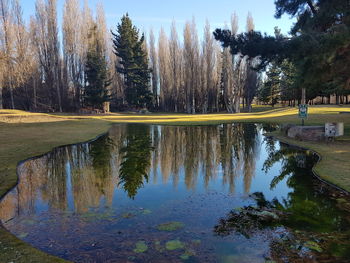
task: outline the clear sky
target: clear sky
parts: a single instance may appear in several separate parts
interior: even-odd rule
[[[142,31],[148,32],[151,28],[157,33],[162,26],[168,32],[173,19],[177,20],[178,33],[182,33],[184,24],[187,20],[191,20],[193,16],[195,17],[200,38],[201,37],[206,19],[208,19],[213,29],[224,26],[225,22],[230,23],[230,16],[235,11],[239,17],[240,27],[240,32],[245,30],[246,17],[249,11],[251,12],[255,22],[256,30],[273,34],[273,30],[275,26],[279,26],[283,33],[288,33],[293,23],[294,22],[287,17],[277,20],[273,17],[275,12],[274,0],[122,0],[88,0],[91,9],[95,11],[97,3],[101,2],[105,9],[106,16],[108,27],[114,29],[117,23],[119,22],[122,15],[128,12],[135,25]],[[21,0],[26,19],[35,12],[35,0]],[[58,10],[59,22],[62,18],[62,12],[64,0],[58,0]]]

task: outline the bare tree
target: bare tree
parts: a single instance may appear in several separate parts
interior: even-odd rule
[[[254,98],[256,94],[258,83],[259,74],[253,68],[257,62],[257,58],[246,57],[245,70],[246,80],[245,78],[244,95],[244,103],[248,112],[251,112],[251,105]],[[250,12],[249,11],[247,18],[247,22],[246,29],[248,33],[249,33],[255,30],[255,27],[253,18]]]
[[[172,98],[174,105],[174,111],[177,112],[179,111],[179,108],[182,108],[181,97],[181,92],[180,88],[181,84],[181,72],[182,60],[181,49],[176,28],[176,23],[177,22],[173,21],[171,27],[171,33],[169,42],[170,62],[171,78],[172,88],[171,86],[172,94]]]
[[[229,48],[224,48],[223,52],[222,53],[222,77],[223,93],[224,101],[226,109],[229,113],[234,113],[235,111],[235,102],[238,98],[237,97],[238,94],[236,93],[237,89],[236,90],[237,86],[233,83],[234,73],[234,68],[232,56],[230,52]]]
[[[84,3],[82,15],[82,21],[81,36],[82,40],[81,53],[81,57],[85,58],[84,59],[83,64],[85,65],[87,54],[89,47],[89,34],[93,24],[94,19],[93,18],[91,9],[90,9],[88,4],[88,0],[85,0]]]
[[[206,24],[204,31],[203,46],[203,69],[202,94],[203,97],[202,112],[205,113],[208,111],[208,106],[215,107],[215,102],[216,94],[215,89],[218,89],[214,82],[215,67],[215,63],[216,55],[214,51],[215,50],[214,41],[213,35],[211,31],[209,22],[207,19]]]
[[[59,47],[57,23],[56,0],[37,0],[36,5],[36,18],[35,43],[43,73],[43,79],[49,100],[49,109],[56,104],[58,110],[62,111],[60,80],[60,64]]]
[[[46,8],[47,8],[48,35],[49,43],[48,41],[49,46],[52,66],[51,70],[52,72],[54,82],[53,84],[56,88],[56,92],[58,107],[59,111],[62,112],[62,101],[61,99],[62,95],[60,85],[60,71],[61,65],[59,49],[58,29],[57,20],[57,0],[47,0]]]
[[[30,36],[30,32],[27,28],[23,18],[23,13],[22,8],[18,0],[13,0],[12,4],[13,24],[12,28],[14,36],[14,47],[13,62],[14,66],[12,74],[13,74],[13,84],[16,89],[21,89],[21,95],[17,96],[21,98],[22,106],[26,109],[31,109],[31,100],[32,95],[29,90],[29,83],[32,78],[32,74],[35,66],[35,62],[34,57],[31,39]]]
[[[199,77],[199,50],[198,37],[194,17],[192,22],[187,22],[185,26],[184,33],[184,50],[183,54],[184,58],[185,74],[185,83],[186,105],[186,109],[188,113],[196,114],[196,92],[198,91]]]
[[[211,94],[212,94],[213,98],[211,98],[212,103],[215,103],[211,105],[212,111],[216,110],[218,113],[220,110],[220,102],[221,88],[222,66],[223,62],[222,61],[222,52],[221,47],[219,43],[215,42],[214,47],[215,63],[215,67],[213,73],[213,90]]]
[[[159,104],[158,91],[158,68],[157,53],[155,45],[155,39],[154,34],[152,29],[150,32],[150,52],[149,50],[150,58],[150,67],[152,71],[152,85],[153,101],[153,105],[156,109],[157,108]]]
[[[0,10],[1,24],[2,36],[1,34],[2,52],[5,66],[3,79],[6,84],[6,81],[10,91],[11,101],[11,106],[13,110],[15,107],[14,101],[13,80],[13,68],[14,70],[13,59],[14,46],[13,39],[13,32],[11,28],[12,24],[12,20],[11,7],[9,0],[0,0]]]
[[[77,110],[80,106],[81,102],[81,88],[83,84],[84,80],[84,63],[85,59],[84,54],[81,49],[82,49],[84,40],[82,34],[82,14],[79,8],[79,0],[66,0],[64,5],[63,22],[63,49],[64,63],[66,79],[66,83],[70,99],[73,103],[73,107]]]
[[[251,12],[248,12],[247,18],[246,29],[247,32],[250,32],[255,30],[255,26],[253,18]]]
[[[107,28],[105,13],[103,6],[100,2],[97,6],[96,18],[97,32],[98,35],[97,36],[98,41],[101,43],[101,47],[103,48],[103,52],[106,58],[107,56],[108,58],[108,51],[107,53],[108,48],[107,46],[109,41],[108,40],[109,36]]]
[[[158,49],[159,70],[160,90],[160,104],[162,109],[167,110],[165,111],[170,110],[169,106],[170,96],[171,98],[170,89],[170,74],[169,51],[169,46],[168,39],[163,29],[163,27],[160,32],[159,38]]]
[[[236,81],[238,76],[234,75],[235,73],[235,56],[232,56],[230,52],[230,47],[223,49],[222,56],[222,76],[223,94],[224,102],[226,109],[230,113],[236,112],[235,104],[238,99],[239,101],[238,87],[234,81]],[[238,17],[234,14],[231,18],[231,30],[232,34],[236,34],[238,29]],[[227,29],[227,24],[226,27]]]

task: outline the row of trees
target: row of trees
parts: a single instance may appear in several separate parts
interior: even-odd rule
[[[104,102],[110,101],[114,110],[146,108],[156,110],[195,113],[201,113],[225,110],[229,112],[239,112],[242,101],[249,107],[259,83],[259,74],[250,67],[257,62],[256,58],[238,55],[232,56],[228,48],[222,49],[213,37],[209,22],[206,23],[202,40],[199,39],[194,18],[185,25],[182,39],[178,33],[174,20],[169,37],[162,28],[157,43],[153,31],[149,35],[149,42],[132,23],[130,17],[126,14],[112,33],[107,30],[104,8],[98,5],[95,17],[86,0],[82,9],[78,0],[66,0],[64,5],[62,25],[58,25],[56,0],[37,0],[35,15],[31,17],[29,23],[24,22],[20,0],[0,0],[1,31],[0,40],[0,108],[13,108],[37,111],[77,111],[85,107],[102,108]],[[234,32],[238,32],[238,17],[233,14],[230,28]],[[253,31],[255,26],[250,14],[247,20],[247,31]],[[61,27],[62,34],[58,33]]]
[[[293,105],[301,100],[302,89],[307,89],[307,100],[336,93],[338,99],[350,93],[349,78],[349,44],[350,40],[349,19],[350,8],[347,0],[322,0],[292,2],[283,0],[276,1],[276,18],[286,13],[299,18],[292,29],[292,36],[284,36],[276,27],[275,36],[268,36],[255,31],[253,19],[250,13],[247,18],[246,32],[238,34],[238,16],[233,15],[229,26],[222,30],[217,29],[213,35],[208,21],[201,41],[198,35],[194,18],[186,23],[182,34],[178,34],[175,20],[172,24],[169,37],[162,28],[157,41],[152,30],[148,38],[135,27],[128,15],[124,16],[114,32],[108,32],[103,7],[98,5],[95,17],[86,2],[82,9],[78,0],[66,0],[64,7],[62,25],[58,26],[56,0],[37,0],[35,14],[27,24],[24,20],[19,0],[0,0],[0,108],[13,108],[37,111],[75,111],[88,107],[102,109],[106,102],[110,102],[114,110],[147,108],[154,110],[195,113],[226,111],[232,113],[241,111],[241,104],[249,111],[253,100],[257,96],[260,101],[274,105],[281,101]],[[261,77],[261,71],[266,71],[266,78]],[[214,37],[222,43],[216,42]]]
[[[67,0],[64,4],[62,30],[62,37],[60,37],[59,28],[57,20],[57,5],[56,0],[37,0],[35,15],[30,18],[30,22],[26,23],[23,18],[22,8],[18,0],[0,0],[1,33],[0,38],[0,107],[23,109],[27,110],[60,111],[77,110],[82,107],[102,102],[95,96],[104,97],[103,101],[107,100],[107,91],[100,93],[99,88],[110,86],[109,76],[115,59],[111,55],[110,38],[107,30],[104,11],[100,4],[94,17],[86,1],[83,8],[80,8],[78,0]]]
[[[298,1],[282,0],[276,0],[276,19],[285,14],[294,17],[298,20],[291,29],[291,36],[283,36],[277,29],[274,37],[254,31],[238,34],[232,30],[222,29],[217,29],[214,34],[216,39],[220,41],[224,47],[229,47],[233,55],[239,54],[251,57],[259,56],[259,63],[255,66],[259,70],[267,70],[268,78],[258,95],[265,100],[269,100],[273,104],[277,99],[287,101],[300,100],[303,89],[307,91],[306,99],[311,100],[319,96],[324,96],[336,95],[337,104],[341,102],[341,98],[346,98],[343,102],[347,102],[350,91],[350,66],[349,62],[350,56],[350,2],[346,0],[302,0]]]
[[[204,35],[200,43],[194,18],[192,21],[185,24],[183,35],[183,41],[180,41],[175,22],[171,26],[170,36],[168,37],[163,30],[160,31],[158,47],[158,53],[155,45],[153,31],[150,35],[150,47],[152,74],[152,81],[153,93],[157,99],[155,99],[154,107],[158,107],[162,110],[167,111],[194,113],[200,113],[215,112],[225,110],[229,112],[239,112],[241,102],[244,101],[248,107],[250,106],[259,82],[259,74],[251,69],[251,64],[255,63],[255,59],[242,56],[232,56],[228,48],[222,49],[214,39],[208,20],[204,29]],[[231,29],[238,31],[238,17],[234,13],[231,20]],[[254,29],[253,18],[248,14],[247,23],[247,31]],[[160,88],[158,93],[157,88],[158,84]],[[156,82],[159,78],[159,84]]]

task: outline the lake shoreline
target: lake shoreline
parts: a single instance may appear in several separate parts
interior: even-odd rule
[[[0,138],[5,139],[10,137],[21,138],[21,140],[9,140],[8,145],[3,148],[2,156],[9,154],[8,158],[2,158],[0,165],[0,180],[1,184],[0,191],[1,198],[10,190],[17,185],[18,181],[16,170],[18,164],[29,159],[44,155],[56,148],[83,143],[95,140],[107,132],[112,124],[116,124],[121,122],[155,124],[182,125],[207,125],[228,122],[274,123],[283,123],[278,117],[268,117],[261,119],[261,113],[252,114],[255,118],[240,119],[234,120],[218,119],[213,121],[193,122],[189,121],[185,122],[178,122],[174,121],[168,122],[163,118],[152,123],[152,119],[144,122],[140,119],[128,121],[115,120],[111,119],[99,119],[94,117],[83,117],[82,119],[66,118],[62,115],[63,120],[57,121],[56,115],[53,121],[47,122],[46,116],[44,122],[36,121],[29,123],[16,122],[8,123],[0,123]],[[0,253],[5,261],[28,262],[66,262],[68,261],[51,256],[32,247],[28,244],[18,239],[0,225],[0,234],[1,238]],[[298,141],[284,138],[277,134],[272,136],[283,143],[284,139],[289,144],[308,149],[316,153],[322,157],[320,161],[314,166],[313,171],[316,177],[329,183],[339,187],[333,180],[329,180],[329,176],[324,176],[320,171],[327,163],[327,157],[324,150],[326,144],[317,147],[312,143]],[[346,131],[349,127],[350,119],[348,116],[341,116],[342,120],[345,119]],[[335,116],[332,112],[332,115],[325,115],[332,121],[337,121],[339,116]],[[349,141],[345,141],[345,146],[350,145]],[[344,111],[344,107],[339,107],[338,110]],[[292,122],[296,122],[298,118],[293,118]],[[338,144],[333,147],[338,150]],[[23,149],[23,145],[29,145]],[[350,188],[344,187],[345,191]],[[346,133],[346,138],[350,135]],[[35,141],[40,139],[40,143]],[[350,182],[350,173],[348,179]],[[229,117],[233,117],[232,113]],[[288,119],[285,123],[289,123]],[[342,146],[344,149],[344,141]]]

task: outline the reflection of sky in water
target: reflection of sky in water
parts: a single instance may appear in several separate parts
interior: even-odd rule
[[[294,190],[287,182],[290,175],[281,180],[274,189],[269,188],[272,179],[280,174],[284,164],[281,160],[274,162],[266,174],[263,170],[264,164],[272,153],[269,147],[276,151],[280,149],[279,143],[269,141],[262,136],[263,130],[252,124],[230,124],[210,127],[168,127],[137,125],[119,125],[112,128],[109,134],[92,143],[60,148],[45,156],[22,164],[18,169],[20,173],[20,183],[0,202],[0,214],[3,222],[10,220],[5,226],[10,230],[35,246],[48,252],[65,258],[82,262],[79,256],[84,250],[76,244],[86,244],[86,239],[98,239],[105,254],[113,256],[111,250],[122,243],[130,241],[120,253],[120,260],[131,255],[130,249],[137,240],[176,239],[187,240],[199,238],[205,241],[197,253],[199,258],[202,254],[220,260],[241,260],[241,262],[263,262],[263,255],[268,249],[268,243],[259,236],[248,240],[238,235],[225,238],[214,237],[212,229],[216,223],[232,209],[255,203],[248,195],[257,192],[262,192],[267,200],[278,199],[281,204]],[[186,226],[183,231],[161,235],[153,228],[158,224],[171,221],[183,221]],[[114,233],[127,232],[127,237],[119,240]],[[96,258],[96,253],[91,250],[85,260]],[[48,245],[48,239],[58,243],[57,249]],[[254,248],[258,251],[254,254],[248,247]],[[26,224],[34,218],[36,223]],[[148,183],[143,177],[148,174]],[[149,211],[149,215],[143,214],[144,210]],[[156,250],[152,257],[159,255]],[[247,247],[243,250],[242,243]]]

